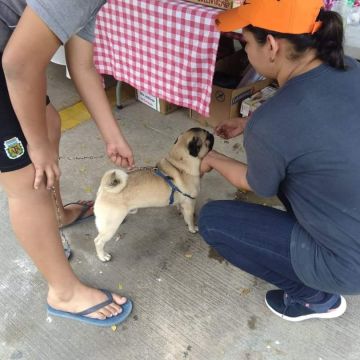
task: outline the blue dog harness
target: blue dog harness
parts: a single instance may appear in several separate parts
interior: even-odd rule
[[[187,197],[191,199],[196,199],[188,194],[182,192],[173,182],[171,177],[169,176],[168,176],[159,170],[159,168],[155,168],[155,174],[159,176],[165,180],[167,184],[171,187],[171,194],[169,200],[169,205],[172,205],[174,202],[174,196],[175,192],[178,192]]]

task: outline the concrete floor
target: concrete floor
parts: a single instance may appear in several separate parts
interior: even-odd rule
[[[190,234],[174,208],[144,209],[128,218],[118,231],[118,237],[106,246],[113,256],[112,262],[104,264],[96,258],[93,243],[96,231],[92,221],[69,228],[65,233],[73,249],[72,267],[82,280],[95,286],[121,292],[133,299],[135,306],[131,317],[114,331],[110,328],[99,328],[72,321],[47,317],[45,306],[47,289],[44,281],[16,241],[9,224],[6,197],[0,189],[0,234],[2,244],[0,286],[1,321],[0,326],[0,359],[53,360],[103,360],[110,359],[133,360],[283,360],[360,360],[360,344],[358,340],[360,329],[360,297],[347,297],[348,309],[342,318],[331,320],[310,320],[299,324],[286,322],[268,311],[264,303],[265,292],[272,286],[239,270],[214,254],[198,235]],[[104,146],[92,120],[64,133],[61,146],[62,190],[65,201],[94,198],[102,173],[113,166],[104,155]],[[152,165],[165,154],[180,132],[196,125],[183,110],[164,116],[140,103],[129,101],[124,109],[116,113],[123,130],[134,150],[138,167]],[[54,104],[59,108],[70,105],[77,99],[70,81],[65,79],[63,67],[51,65],[49,72],[49,93]],[[198,207],[210,199],[233,199],[237,197],[237,191],[214,172],[204,177]],[[240,138],[229,142],[217,139],[214,148],[238,159],[245,159]]]

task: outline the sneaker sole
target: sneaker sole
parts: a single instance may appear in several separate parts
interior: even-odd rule
[[[283,319],[289,321],[294,322],[298,322],[309,319],[314,318],[328,319],[333,318],[339,317],[345,313],[347,306],[346,300],[341,295],[341,301],[340,306],[336,309],[333,310],[326,313],[316,313],[300,316],[295,318],[284,315],[276,311],[267,303],[266,298],[265,299],[265,303],[270,310],[272,312]]]

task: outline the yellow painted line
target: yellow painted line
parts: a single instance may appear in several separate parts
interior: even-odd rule
[[[73,105],[60,111],[59,112],[61,120],[61,131],[65,131],[75,127],[82,123],[91,119],[91,115],[90,115],[82,101],[81,101]],[[111,106],[114,106],[116,102],[116,87],[107,90],[106,92]]]

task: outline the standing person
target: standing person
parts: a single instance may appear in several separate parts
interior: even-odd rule
[[[89,216],[90,207],[74,204],[65,211],[62,206],[58,183],[60,172],[58,163],[60,130],[59,118],[46,96],[46,68],[59,46],[64,44],[70,73],[77,89],[95,121],[105,142],[107,154],[116,165],[127,167],[133,166],[133,155],[114,118],[103,88],[101,80],[94,67],[92,42],[94,38],[95,17],[105,0],[79,0],[75,3],[70,0],[59,1],[51,0],[0,0],[0,53],[1,57],[0,92],[0,185],[7,193],[11,222],[15,233],[20,242],[48,283],[49,288],[47,300],[49,313],[55,315],[79,320],[101,326],[113,325],[122,321],[130,314],[132,305],[126,298],[109,292],[92,288],[80,282],[73,272],[65,256],[58,229],[51,190],[55,188],[57,201],[60,206],[64,225],[68,224],[83,216]]]
[[[216,201],[206,204],[201,211],[199,221],[200,232],[204,239],[234,265],[281,288],[266,292],[266,304],[272,312],[286,320],[299,321],[311,318],[331,318],[341,316],[346,311],[346,301],[340,294],[360,294],[360,156],[360,123],[358,113],[358,95],[360,91],[360,69],[357,61],[343,56],[343,30],[341,17],[335,12],[325,11],[321,0],[252,0],[236,9],[222,13],[216,18],[219,30],[228,31],[242,28],[249,60],[258,73],[277,80],[280,87],[275,95],[253,113],[245,127],[244,142],[247,158],[247,165],[213,151],[202,162],[202,173],[215,169],[236,187],[267,197],[278,195],[285,205],[287,212],[268,207],[236,201]],[[222,122],[214,131],[225,139],[241,134],[244,128],[243,118]]]

